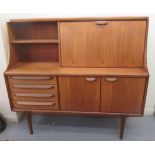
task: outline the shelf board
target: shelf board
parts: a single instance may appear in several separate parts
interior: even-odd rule
[[[146,77],[148,76],[148,72],[146,69],[140,68],[78,68],[64,67],[60,67],[59,63],[45,62],[22,62],[18,63],[9,69],[4,73],[7,75],[53,75],[72,76],[104,76],[111,77],[109,76],[122,77]]]
[[[17,44],[21,44],[34,43],[58,43],[59,42],[58,39],[26,39],[20,40],[22,39],[18,40],[13,40],[12,43]]]

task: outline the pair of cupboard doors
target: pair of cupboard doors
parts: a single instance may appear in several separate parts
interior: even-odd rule
[[[94,77],[59,77],[60,104],[61,110],[66,111],[74,111],[93,112],[114,113],[138,114],[141,114],[143,109],[143,100],[146,80],[147,79],[142,77],[134,78],[127,77],[118,78],[114,78]]]

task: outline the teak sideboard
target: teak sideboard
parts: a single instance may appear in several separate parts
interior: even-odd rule
[[[122,139],[125,125],[126,118],[132,116],[143,116],[149,76],[147,68],[146,49],[147,43],[148,17],[107,17],[105,18],[72,18],[38,19],[17,19],[11,20],[7,23],[10,49],[8,66],[4,74],[9,98],[12,111],[26,112],[30,133],[33,134],[31,113],[47,113],[61,115],[103,116],[120,116],[120,139]]]

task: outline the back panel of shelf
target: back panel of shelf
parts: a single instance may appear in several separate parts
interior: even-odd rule
[[[26,39],[24,40],[31,39],[58,39],[58,26],[57,22],[30,22],[26,23],[10,23],[9,25],[11,33],[12,39],[18,40],[22,39],[22,40]]]
[[[35,43],[31,44],[20,44],[16,45],[18,44],[13,45],[14,51],[17,56],[19,61],[22,62],[57,62],[59,61],[58,48],[58,44],[47,44],[42,43],[38,44]]]

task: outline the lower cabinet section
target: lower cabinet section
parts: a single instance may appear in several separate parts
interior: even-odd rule
[[[10,94],[10,98],[12,105],[13,109],[32,110],[39,110],[43,111],[46,110],[50,111],[55,110],[77,112],[87,112],[112,113],[117,114],[115,113],[126,114],[142,114],[143,110],[143,100],[145,95],[144,93],[146,88],[145,86],[146,82],[146,78],[137,77],[137,78],[126,77],[118,78],[112,77],[114,78],[94,77],[85,77],[83,76],[79,77],[67,76],[69,77],[63,76],[59,76],[57,81],[57,77],[51,76],[8,76],[8,83]]]
[[[77,111],[94,112],[98,112],[100,107],[100,78],[92,77],[59,77],[59,82],[60,100],[60,106],[61,110],[66,111]]]
[[[102,78],[101,81],[101,112],[110,113],[121,113],[134,114],[138,114],[142,113],[142,107],[144,94],[146,79],[144,78]]]

